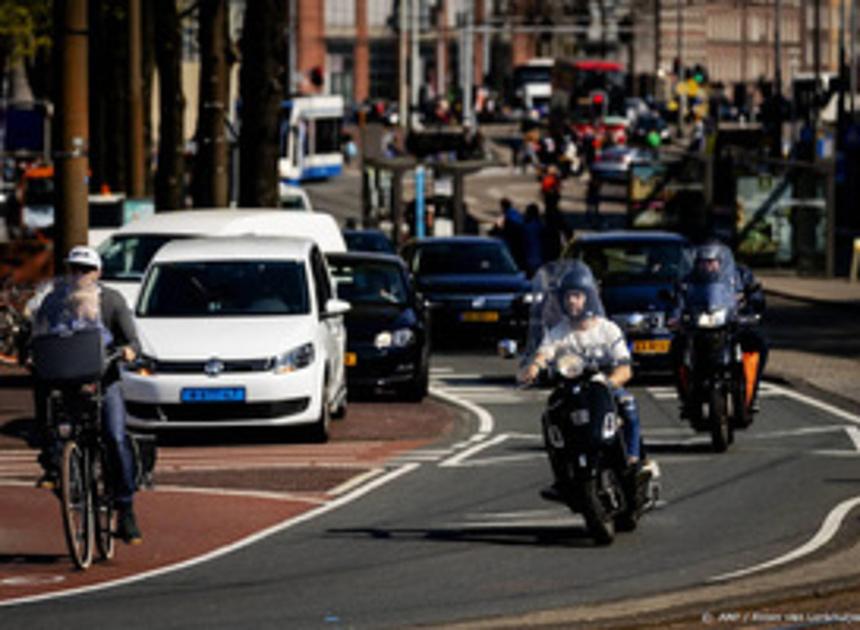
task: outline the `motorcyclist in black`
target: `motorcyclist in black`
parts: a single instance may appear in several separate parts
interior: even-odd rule
[[[759,329],[757,320],[764,312],[766,304],[764,294],[752,271],[746,266],[733,261],[735,269],[733,281],[738,308],[738,314],[747,321],[739,327],[738,337],[743,355],[744,372],[748,379],[750,374],[754,372],[754,382],[750,402],[751,410],[758,411],[757,397],[762,374],[768,357],[768,348],[765,340]],[[729,250],[719,241],[711,240],[696,248],[692,271],[684,282],[705,274],[719,274],[723,257],[727,255],[731,258]],[[691,412],[689,408],[688,381],[683,360],[687,337],[680,331],[675,337],[672,344],[672,352],[676,387],[681,405],[681,417],[689,418]],[[751,321],[753,316],[757,316],[755,321]]]

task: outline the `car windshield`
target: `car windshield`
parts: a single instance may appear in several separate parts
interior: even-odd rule
[[[337,287],[338,297],[351,303],[366,304],[395,304],[402,305],[407,302],[407,288],[400,268],[394,264],[375,261],[351,260],[342,260],[329,257],[329,266]]]
[[[491,242],[481,243],[452,243],[425,245],[418,250],[416,272],[422,275],[439,274],[443,275],[458,274],[517,274],[517,268],[507,248],[502,242]]]
[[[305,210],[306,208],[303,196],[286,194],[281,196],[279,200],[279,207],[283,209],[294,210]]]
[[[310,310],[309,296],[304,266],[299,261],[231,260],[227,261],[184,262],[160,263],[153,267],[143,287],[137,315],[141,317],[207,317],[234,316],[285,315],[309,314]]]
[[[622,242],[620,243],[603,243],[585,244],[580,248],[581,256],[603,286],[616,286],[628,284],[656,284],[675,281],[683,277],[687,270],[687,264],[683,244],[671,242]]]
[[[373,232],[345,232],[344,236],[348,250],[354,251],[379,252],[382,253],[395,253],[392,243],[383,233]]]
[[[163,245],[179,238],[187,238],[187,236],[164,234],[149,235],[136,234],[132,235],[115,235],[98,247],[103,262],[102,279],[117,281],[138,281],[142,279],[147,267],[154,256]]]

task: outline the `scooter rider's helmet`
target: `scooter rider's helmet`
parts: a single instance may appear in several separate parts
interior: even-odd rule
[[[558,303],[562,311],[572,323],[578,323],[591,317],[604,316],[604,309],[599,294],[599,290],[595,278],[587,264],[580,260],[576,260],[569,263],[559,281],[556,292]],[[584,308],[578,313],[569,312],[568,297],[571,292],[579,292],[584,294],[585,300]]]

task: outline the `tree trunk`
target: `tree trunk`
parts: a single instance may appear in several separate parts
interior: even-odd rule
[[[155,0],[155,56],[159,79],[159,92],[160,120],[158,150],[158,166],[155,178],[155,210],[179,209],[184,207],[185,162],[184,155],[184,127],[183,120],[185,104],[181,82],[181,26],[176,6],[176,0]]]
[[[155,6],[153,2],[145,1],[141,5],[142,37],[142,98],[144,106],[143,112],[144,124],[144,145],[146,196],[151,197],[153,193],[152,160],[153,152],[152,107],[153,79],[155,67]]]
[[[277,163],[279,148],[278,130],[280,103],[286,94],[285,77],[286,42],[284,36],[286,25],[286,3],[282,0],[258,0],[248,3],[247,7],[241,44],[242,62],[240,78],[241,116],[240,151],[240,189],[239,204],[244,207],[276,207],[278,178]]]
[[[194,207],[226,207],[229,203],[229,182],[228,141],[226,133],[226,123],[229,112],[229,69],[230,47],[228,28],[227,0],[201,0],[199,7],[199,30],[201,65],[199,84],[198,124],[196,134],[197,153],[194,164],[193,183]]]

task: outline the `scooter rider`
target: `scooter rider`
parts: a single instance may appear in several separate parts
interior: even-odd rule
[[[583,261],[570,261],[568,267],[557,288],[558,302],[564,312],[564,317],[545,333],[541,342],[528,364],[523,367],[518,376],[521,382],[532,383],[537,379],[541,369],[545,369],[551,362],[564,355],[576,355],[585,363],[595,363],[602,371],[597,378],[604,378],[614,394],[623,423],[624,436],[628,451],[628,463],[638,464],[642,456],[639,412],[634,396],[625,390],[624,386],[632,377],[631,358],[624,334],[618,326],[604,315],[595,279],[588,266]]]
[[[139,351],[139,343],[130,311],[121,293],[97,283],[101,274],[102,262],[98,253],[90,247],[76,246],[69,253],[66,259],[69,275],[55,283],[50,291],[44,295],[39,303],[30,305],[35,312],[35,327],[43,325],[49,329],[60,327],[77,328],[76,320],[86,319],[97,321],[103,332],[103,339],[107,347],[118,350],[123,361],[134,361]],[[137,544],[143,540],[133,512],[133,497],[136,489],[133,453],[126,434],[126,415],[120,387],[119,370],[114,363],[102,378],[102,427],[110,450],[117,464],[113,480],[116,506],[118,511],[118,536],[128,543]],[[47,440],[44,444],[40,461],[45,468],[45,474],[39,482],[39,486],[50,489],[56,486],[56,445]],[[69,303],[75,304],[71,310],[64,307]],[[78,296],[84,299],[69,299]]]

